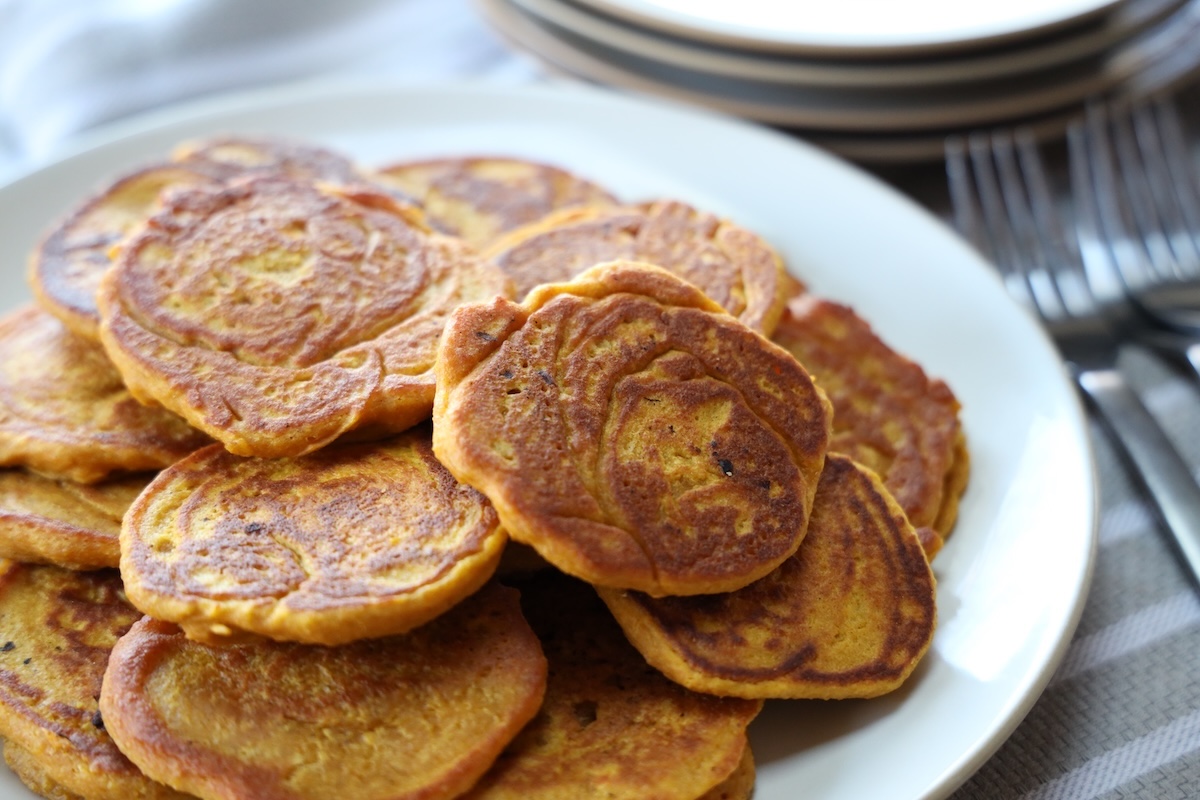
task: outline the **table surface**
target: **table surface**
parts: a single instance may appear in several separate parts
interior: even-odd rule
[[[1056,676],[1021,725],[993,758],[952,796],[957,800],[972,798],[1140,798],[1158,800],[1200,798],[1200,603],[1197,592],[1173,557],[1148,505],[1143,501],[1102,430],[1092,427],[1101,490],[1100,547],[1092,590],[1075,637]],[[389,76],[417,81],[464,77],[508,85],[553,80],[532,58],[511,49],[485,26],[466,0],[403,0],[393,4],[393,23],[421,35],[355,50],[353,55],[326,59],[317,66],[326,74]],[[90,107],[72,117],[61,110],[83,106],[66,90],[69,80],[48,87],[38,105],[24,100],[3,60],[0,45],[0,182],[48,157],[77,130],[174,99],[149,91],[105,108]],[[1132,349],[1122,363],[1198,475],[1200,471],[1200,391],[1196,382]],[[880,176],[942,214],[946,205],[944,177],[938,165],[885,171]],[[248,71],[194,86],[207,91],[312,74],[311,66],[292,75]],[[13,0],[0,0],[0,29],[13,12]]]

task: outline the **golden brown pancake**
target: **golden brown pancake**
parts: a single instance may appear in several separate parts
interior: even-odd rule
[[[30,259],[29,278],[39,305],[54,315],[76,334],[95,340],[98,335],[99,316],[95,300],[100,278],[110,265],[109,250],[150,216],[158,205],[161,192],[170,187],[218,185],[217,176],[202,168],[177,164],[156,164],[136,170],[117,179],[69,213],[50,230]]]
[[[515,158],[499,157],[459,157],[403,162],[379,169],[378,178],[385,183],[395,185],[421,203],[433,227],[442,232],[462,238],[477,248],[486,247],[505,232],[537,220],[558,209],[575,206],[616,204],[616,199],[603,187],[555,166]]]
[[[126,514],[121,540],[121,567],[128,595],[136,607],[158,619],[179,623],[192,638],[217,643],[232,633],[251,632],[275,639],[328,645],[400,633],[427,622],[481,587],[495,570],[506,540],[491,505],[478,491],[458,483],[433,456],[426,426],[382,443],[335,444],[297,459],[247,459],[233,456],[214,444],[162,472]]]
[[[427,417],[433,402],[433,355],[447,315],[461,303],[508,294],[508,280],[456,240],[428,232],[417,212],[371,190],[340,189],[276,177],[253,177],[223,189],[172,194],[146,228],[126,241],[100,286],[101,341],[136,397],[172,409],[240,455],[295,456],[313,451],[349,430],[378,437],[405,429]]]
[[[945,543],[944,537],[935,529],[931,527],[922,527],[915,530],[927,560],[931,562],[941,550]]]
[[[365,180],[350,160],[327,149],[296,141],[268,138],[222,137],[185,144],[176,149],[175,162],[152,164],[123,175],[100,190],[94,197],[77,207],[51,229],[30,260],[30,280],[40,305],[58,318],[74,332],[92,340],[98,338],[99,314],[95,300],[100,278],[110,265],[110,249],[156,212],[162,191],[190,187],[212,187],[251,173],[281,173],[294,177],[353,184]]]
[[[752,797],[756,778],[756,767],[750,746],[747,744],[742,757],[734,771],[726,780],[714,787],[704,794],[697,800],[748,800]]]
[[[557,573],[547,573],[521,584],[524,614],[539,637],[549,662],[550,676],[541,711],[502,754],[493,767],[464,798],[479,800],[603,797],[609,800],[695,800],[732,775],[746,752],[746,728],[760,710],[762,702],[697,694],[671,682],[646,664],[628,642],[589,586]]]
[[[99,481],[114,472],[161,469],[211,440],[171,413],[141,405],[123,386],[121,378],[98,345],[71,333],[54,317],[34,307],[26,307],[0,318],[0,466],[23,466],[47,476],[87,483]]]
[[[33,792],[49,800],[87,800],[79,795],[65,789],[48,775],[31,753],[7,741],[3,745],[4,761],[18,778]]]
[[[638,593],[601,589],[600,593],[629,638],[648,661],[672,679],[694,690],[741,697],[834,699],[879,696],[900,686],[923,656],[932,640],[936,617],[935,582],[914,529],[876,475],[842,455],[828,455],[805,541],[795,556],[768,577],[738,592],[700,597],[654,599]]]
[[[109,736],[97,704],[101,682],[110,651],[117,640],[141,615],[126,602],[117,571],[73,572],[50,566],[17,565],[9,562],[0,578],[0,734],[30,757],[44,778],[67,792],[98,800],[127,800],[131,798],[178,798],[179,794],[146,778],[120,751]],[[33,768],[22,770],[22,776],[34,774]]]
[[[529,544],[557,568],[596,584],[641,590],[656,595],[731,591],[765,575],[793,554],[803,538],[830,431],[830,404],[795,359],[718,308],[695,287],[651,265],[617,261],[588,271],[571,283],[540,287],[521,306],[505,300],[463,308],[451,319],[439,351],[437,404],[434,414],[434,450],[453,474],[490,497],[512,539]]]
[[[970,458],[965,436],[961,428],[955,442],[952,464],[947,473],[942,495],[942,503],[933,526],[944,537],[949,536],[953,529],[957,519],[960,502],[969,480],[970,470]]]
[[[653,263],[691,282],[749,327],[769,335],[775,329],[792,286],[777,253],[758,236],[730,222],[677,201],[659,201],[632,207],[593,207],[562,210],[530,225],[514,230],[485,250],[484,254],[514,279],[518,297],[523,297],[538,284],[567,281],[596,264],[617,259]]]
[[[294,178],[346,184],[362,183],[365,174],[348,158],[331,150],[307,142],[277,137],[218,136],[210,138],[185,142],[176,147],[171,155],[173,161],[228,180],[255,174],[278,174]]]
[[[522,618],[516,591],[493,584],[438,619],[404,636],[364,641],[333,648],[264,641],[216,649],[188,640],[175,626],[145,617],[116,645],[105,676],[100,702],[107,728],[126,754],[151,776],[203,798],[454,798],[469,788],[538,709],[546,684],[547,667],[536,638]]]
[[[959,416],[959,403],[944,381],[928,377],[919,365],[894,351],[849,307],[807,295],[792,300],[773,338],[806,366],[829,396],[834,405],[834,432],[830,450],[844,454],[878,472],[915,527],[931,527],[944,537],[950,532],[958,496],[965,486],[967,460]],[[941,522],[938,516],[946,503],[951,504]]]
[[[123,514],[153,476],[140,474],[89,485],[45,478],[23,470],[0,470],[0,557],[23,562],[54,564],[65,568],[82,570],[118,566],[120,553],[119,536]]]

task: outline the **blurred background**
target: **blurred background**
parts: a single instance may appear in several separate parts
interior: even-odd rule
[[[888,174],[940,160],[945,136],[986,127],[1025,124],[1042,139],[1058,138],[1088,96],[1143,95],[1189,82],[1200,59],[1200,0],[1016,0],[1004,3],[854,0],[833,4],[798,4],[751,0],[730,4],[673,0],[47,0],[0,0],[0,177],[49,155],[74,135],[109,121],[186,98],[285,81],[341,79],[358,76],[416,82],[465,79],[512,83],[580,79],[677,102],[701,105],[786,129],[827,149]]]
[[[0,180],[48,157],[73,136],[107,122],[177,101],[230,90],[308,79],[344,79],[357,76],[422,83],[463,78],[512,83],[544,79],[534,59],[515,54],[466,0],[75,0],[0,0]]]

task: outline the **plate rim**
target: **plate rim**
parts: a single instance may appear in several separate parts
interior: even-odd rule
[[[650,0],[569,0],[641,27],[660,30],[676,36],[747,50],[804,54],[826,57],[920,57],[1002,45],[1026,38],[1050,34],[1081,24],[1110,12],[1126,0],[1075,0],[1069,13],[1034,15],[1021,24],[1015,21],[988,29],[962,29],[958,34],[930,32],[923,36],[914,34],[907,39],[885,34],[872,37],[816,32],[787,34],[771,27],[750,25],[731,26],[671,9],[663,9]]]
[[[885,133],[908,134],[955,128],[994,126],[1019,117],[1047,115],[1075,105],[1176,57],[1180,48],[1164,48],[1161,39],[1171,37],[1190,39],[1200,28],[1200,5],[1182,4],[1113,51],[1068,65],[1057,75],[1038,77],[1036,72],[1014,78],[1035,85],[1034,91],[1020,92],[1005,84],[1001,95],[984,100],[973,94],[964,102],[941,100],[880,108],[863,99],[842,108],[747,97],[730,86],[724,94],[699,88],[708,82],[701,73],[660,63],[652,55],[632,56],[587,39],[582,48],[562,36],[584,37],[555,27],[518,6],[517,0],[475,0],[475,4],[501,35],[554,70],[587,80],[612,84],[636,92],[702,106],[765,123],[800,128],[816,133]],[[816,92],[842,99],[857,90],[839,91],[834,87],[771,84],[721,77],[725,81],[752,90]],[[647,74],[625,61],[636,56],[693,84],[688,86],[669,76]],[[953,86],[915,86],[915,92],[953,90]]]
[[[607,48],[629,54],[653,52],[657,61],[699,73],[765,82],[825,87],[936,86],[1019,75],[1064,65],[1096,55],[1165,18],[1190,0],[1128,0],[1092,27],[1084,27],[1024,45],[975,53],[952,54],[942,58],[908,61],[818,59],[800,55],[738,50],[730,47],[674,36],[665,32],[639,27],[581,5],[560,0],[509,0],[524,11]]]

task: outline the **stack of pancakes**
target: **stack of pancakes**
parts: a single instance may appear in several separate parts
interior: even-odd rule
[[[931,560],[952,529],[970,463],[953,393],[878,338],[850,308],[811,296],[765,240],[734,223],[672,199],[623,204],[606,188],[552,166],[506,158],[445,158],[366,169],[331,151],[296,142],[228,137],[184,145],[168,158],[116,179],[57,223],[30,260],[36,304],[0,319],[0,718],[6,762],[33,791],[50,798],[499,798],[504,797],[749,798],[755,777],[745,731],[766,699],[874,697],[899,687],[929,648],[937,616]]]

